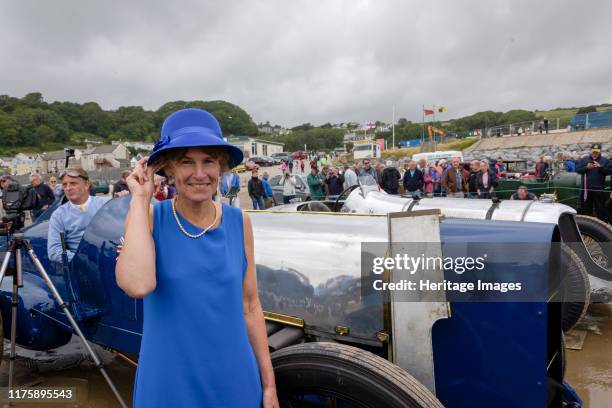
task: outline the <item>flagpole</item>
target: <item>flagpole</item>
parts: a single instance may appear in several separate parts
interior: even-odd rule
[[[394,149],[396,148],[395,141],[395,105],[393,105],[392,122],[392,149]]]
[[[423,144],[424,140],[425,133],[424,130],[424,123],[425,118],[424,111],[424,103],[422,106],[422,137],[421,141]]]

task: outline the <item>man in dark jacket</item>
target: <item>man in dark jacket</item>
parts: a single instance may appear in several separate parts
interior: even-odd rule
[[[595,215],[604,222],[609,222],[607,211],[605,205],[608,195],[603,191],[604,187],[604,181],[607,175],[612,174],[612,163],[606,159],[601,154],[601,145],[596,143],[591,146],[591,155],[583,157],[576,167],[576,172],[582,175],[581,190],[580,196],[581,200],[581,212],[586,215],[593,216],[593,208],[595,211]]]
[[[327,184],[328,196],[337,196],[342,193],[343,189],[344,177],[340,175],[337,168],[334,168],[328,172],[325,182]]]
[[[265,207],[263,198],[264,196],[264,187],[261,181],[258,177],[258,171],[253,169],[252,173],[252,177],[248,183],[248,193],[252,200],[253,205],[253,209],[257,210],[258,209],[263,210]]]
[[[403,184],[406,194],[413,194],[422,192],[423,187],[424,183],[424,177],[422,172],[417,169],[417,165],[415,161],[411,160],[407,165],[406,171],[404,173],[403,180]]]
[[[42,182],[42,177],[38,174],[33,174],[31,177],[31,182],[37,196],[36,205],[31,212],[33,222],[55,201],[55,196],[53,190],[46,184]]]
[[[381,179],[382,189],[389,194],[397,195],[399,192],[399,180],[401,179],[401,175],[395,166],[389,166],[384,169],[382,173]]]
[[[128,170],[121,172],[121,177],[119,181],[113,185],[113,197],[117,197],[126,194],[118,194],[124,191],[128,191],[129,193],[129,189],[127,183],[127,178],[131,173],[132,172]]]
[[[477,175],[478,195],[479,198],[488,199],[492,198],[494,195],[494,190],[498,184],[498,180],[497,173],[489,167],[489,164],[487,160],[483,160],[480,164],[480,170]]]
[[[470,170],[468,178],[468,198],[478,198],[478,175],[480,171],[480,161],[476,160],[472,160],[470,164]]]

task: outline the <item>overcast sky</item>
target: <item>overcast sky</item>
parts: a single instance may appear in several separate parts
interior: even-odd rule
[[[32,91],[41,91],[47,101],[62,100],[79,102],[96,101],[106,110],[128,105],[140,105],[151,110],[170,100],[226,100],[242,107],[258,122],[270,122],[288,126],[309,122],[315,124],[375,120],[391,121],[393,104],[397,116],[420,121],[422,104],[448,106],[448,111],[440,119],[457,117],[483,110],[544,109],[612,102],[612,1],[521,0],[453,1],[364,0],[188,1],[60,1],[2,0],[0,12],[0,94],[20,96]]]

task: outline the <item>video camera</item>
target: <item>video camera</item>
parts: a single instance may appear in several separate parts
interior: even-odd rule
[[[2,191],[2,204],[6,214],[2,219],[2,223],[10,225],[10,228],[5,227],[7,230],[14,231],[24,227],[25,217],[25,211],[35,209],[37,202],[37,195],[35,190],[32,185],[22,186],[18,182],[13,182],[5,187]]]

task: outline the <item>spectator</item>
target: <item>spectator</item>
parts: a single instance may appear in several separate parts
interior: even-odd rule
[[[273,191],[270,184],[269,179],[269,174],[266,172],[264,172],[261,181],[263,185],[264,189],[264,205],[266,209],[270,208],[275,204],[274,202]]]
[[[383,190],[389,194],[395,195],[399,194],[399,181],[402,177],[396,167],[391,165],[391,163],[388,163],[388,166],[383,170],[381,178],[381,183]]]
[[[293,155],[289,155],[288,160],[288,169],[291,174],[293,171],[294,163],[294,159]]]
[[[327,184],[328,196],[337,196],[341,194],[343,190],[344,177],[338,173],[337,168],[333,168],[328,174],[325,180],[326,184]]]
[[[107,198],[89,196],[89,177],[86,171],[80,168],[68,168],[60,177],[65,195],[68,201],[57,208],[51,216],[49,224],[47,250],[49,260],[56,262],[62,262],[62,256],[63,252],[61,234],[64,234],[64,240],[66,247],[66,253],[68,261],[72,260],[87,226],[100,208],[106,203]]]
[[[594,209],[596,217],[605,222],[609,222],[607,212],[605,205],[607,198],[607,194],[604,190],[604,182],[607,175],[612,174],[612,163],[601,155],[601,146],[598,142],[591,146],[591,154],[582,159],[576,168],[576,172],[582,175],[581,191],[580,195],[581,199],[581,212],[586,215],[592,216]]]
[[[345,165],[344,168],[344,188],[349,188],[353,186],[358,185],[357,175],[352,166]]]
[[[126,181],[127,177],[131,174],[131,171],[127,170],[121,173],[121,177],[119,181],[113,186],[113,197],[129,194],[129,189]],[[125,191],[127,193],[120,194],[120,193]]]
[[[291,200],[296,197],[296,184],[297,182],[295,177],[288,171],[284,173],[279,182],[279,185],[283,186],[283,204],[289,204]]]
[[[377,176],[376,179],[378,185],[382,185],[382,174],[384,170],[385,166],[384,164],[380,163],[379,163],[375,166]]]
[[[571,173],[576,172],[576,163],[570,158],[569,154],[565,154],[563,155],[564,165],[564,170]]]
[[[369,175],[376,181],[378,181],[378,177],[377,173],[375,169],[371,167],[371,163],[369,159],[364,159],[363,162],[363,166],[360,170],[359,172],[359,176],[361,177]]]
[[[468,172],[461,168],[459,158],[456,157],[451,160],[451,167],[444,174],[442,180],[442,184],[448,197],[460,198],[464,198],[464,193],[468,191],[468,180],[469,176]]]
[[[154,192],[153,196],[156,200],[161,201],[167,199],[167,187],[163,177],[159,175],[155,175],[154,178]]]
[[[403,184],[405,192],[410,195],[418,195],[423,190],[424,182],[423,173],[417,169],[416,161],[412,160],[407,163],[407,168],[404,173],[403,180]]]
[[[437,172],[438,170],[439,180],[440,180],[438,196],[445,196],[445,193],[444,188],[441,182],[442,179],[447,170],[450,166],[450,162],[449,164],[445,159],[441,159],[438,163]]]
[[[14,181],[10,175],[3,175],[0,179],[0,198],[3,194],[3,190],[9,185],[14,182]],[[4,210],[4,206],[0,203],[0,220],[6,215]]]
[[[304,159],[302,159],[299,164],[301,173],[304,174],[305,168]]]
[[[285,160],[281,160],[280,169],[282,174],[285,174],[288,170],[288,165],[286,161]],[[290,155],[289,157],[291,157]]]
[[[544,155],[541,155],[539,159],[537,161],[535,167],[535,176],[540,179],[544,178],[548,169],[548,164],[546,163]]]
[[[176,188],[174,184],[174,178],[172,177],[168,177],[167,180],[167,199],[171,199],[175,197],[176,195]]]
[[[478,198],[478,176],[480,172],[480,161],[476,160],[472,160],[470,163],[470,171],[468,177],[468,193],[467,198]]]
[[[307,183],[309,187],[312,200],[321,200],[325,198],[324,183],[323,179],[319,175],[318,169],[316,166],[311,168],[311,172],[307,178]]]
[[[229,205],[239,208],[240,204],[238,194],[240,190],[240,179],[235,168],[230,171],[224,173],[219,183],[219,187],[221,195],[227,199]]]
[[[543,123],[544,129],[546,134],[548,134],[549,130],[549,120],[546,118],[544,118]]]
[[[60,198],[63,195],[63,191],[60,184],[57,183],[57,179],[55,176],[51,176],[49,180],[49,187],[53,190],[54,194],[56,200]]]
[[[425,173],[427,170],[427,159],[423,158],[419,160],[417,164],[417,167],[421,172]]]
[[[520,186],[519,186],[516,192],[512,194],[511,198],[509,199],[514,200],[537,200],[537,196],[534,194],[528,191],[527,187],[523,185],[522,185]]]
[[[438,174],[434,163],[430,163],[428,168],[424,174],[424,188],[423,190],[426,196],[432,198],[434,191],[439,183]]]
[[[252,199],[253,209],[258,210],[256,209],[263,210],[264,208],[264,203],[263,199],[264,195],[264,190],[262,182],[259,179],[257,170],[252,170],[252,176],[248,183],[248,193],[251,199]]]
[[[506,173],[506,166],[503,162],[503,161],[502,157],[498,157],[498,158],[495,164],[495,171],[497,175],[498,179],[500,177],[504,177]]]
[[[55,201],[55,195],[53,190],[47,185],[42,182],[42,177],[38,174],[33,174],[31,177],[31,183],[36,193],[37,197],[36,204],[34,208],[31,212],[33,222]]]
[[[489,199],[494,197],[494,190],[498,184],[498,179],[497,175],[495,171],[489,168],[489,164],[487,160],[483,160],[480,164],[480,170],[477,176],[478,197],[484,199]]]

